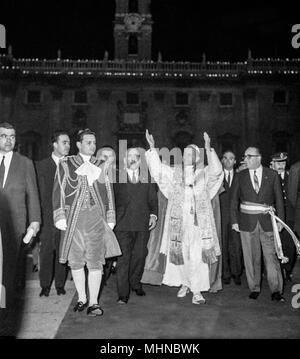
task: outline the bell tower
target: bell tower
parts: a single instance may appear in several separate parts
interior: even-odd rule
[[[114,24],[114,57],[117,61],[119,59],[130,60],[151,60],[152,27],[153,22],[150,11],[150,6],[151,0],[116,0],[116,10]]]

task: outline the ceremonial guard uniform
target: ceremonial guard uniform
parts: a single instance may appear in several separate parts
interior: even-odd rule
[[[62,229],[62,223],[66,222],[66,230],[61,242],[59,260],[62,264],[67,262],[71,268],[79,300],[73,311],[82,311],[87,304],[85,289],[85,282],[84,265],[86,264],[89,271],[89,306],[88,314],[99,315],[103,313],[97,302],[102,273],[102,267],[105,263],[105,258],[119,256],[121,252],[116,238],[112,230],[115,223],[115,214],[112,187],[105,173],[103,162],[93,157],[80,153],[76,156],[69,156],[60,161],[54,184],[53,195],[54,223],[58,228]]]

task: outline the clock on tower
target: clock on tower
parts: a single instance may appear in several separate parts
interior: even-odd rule
[[[136,60],[151,60],[152,25],[153,24],[150,9],[150,4],[151,0],[116,0],[116,9],[114,25],[115,59]]]

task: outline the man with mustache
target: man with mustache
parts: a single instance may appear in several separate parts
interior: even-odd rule
[[[138,148],[129,148],[124,158],[125,174],[123,182],[120,174],[118,181],[114,186],[114,190],[116,207],[116,224],[115,231],[122,253],[117,262],[117,276],[118,304],[127,304],[130,294],[130,289],[135,292],[138,296],[143,296],[146,294],[142,287],[141,280],[148,251],[147,246],[151,230],[155,227],[158,213],[158,202],[155,184],[152,183],[147,170],[145,174],[141,169],[141,155]]]

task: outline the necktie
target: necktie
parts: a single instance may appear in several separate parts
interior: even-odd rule
[[[5,156],[3,156],[0,167],[0,188],[2,188],[4,183],[5,166],[4,164]]]
[[[259,183],[258,178],[256,174],[256,169],[254,172],[254,178],[253,176],[254,182],[254,188],[256,193],[260,192],[259,191]]]
[[[137,183],[137,179],[135,173],[136,172],[133,172],[132,179],[132,183],[135,183],[133,184]]]
[[[231,172],[228,172],[227,181],[229,188],[230,186],[231,178],[230,173]]]

